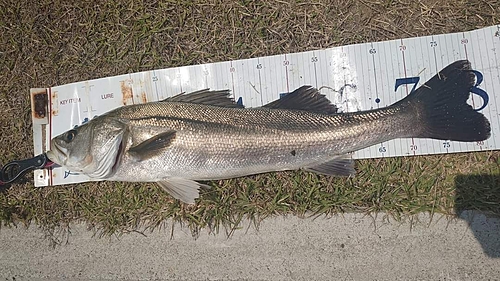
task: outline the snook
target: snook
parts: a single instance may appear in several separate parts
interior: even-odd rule
[[[314,88],[303,86],[283,98],[261,107],[244,109],[228,97],[229,91],[200,91],[189,94],[182,94],[162,101],[121,107],[96,118],[85,124],[54,138],[48,156],[51,160],[73,171],[77,171],[99,180],[157,182],[174,197],[188,203],[193,203],[202,184],[195,181],[229,178],[274,171],[302,169],[329,175],[350,175],[355,173],[351,160],[346,155],[351,152],[382,142],[397,138],[428,138],[459,141],[478,141],[487,139],[490,135],[490,125],[487,119],[467,104],[469,91],[476,81],[468,61],[457,61],[447,67],[407,97],[386,108],[352,113],[338,114],[336,108]]]

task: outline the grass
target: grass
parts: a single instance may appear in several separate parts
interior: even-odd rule
[[[30,87],[47,87],[78,81],[146,70],[318,49],[342,45],[468,30],[500,23],[500,1],[317,1],[313,3],[297,1],[131,1],[52,1],[0,0],[0,163],[31,157],[33,153],[30,112],[28,93]],[[282,172],[214,182],[211,189],[203,191],[200,201],[194,207],[181,204],[151,184],[111,183],[91,183],[35,189],[31,179],[0,192],[0,226],[37,224],[49,232],[65,227],[74,222],[83,222],[101,235],[166,228],[168,219],[183,223],[196,234],[201,228],[231,232],[238,228],[242,219],[249,218],[256,224],[267,217],[278,215],[330,215],[346,212],[386,212],[398,219],[422,212],[439,213],[451,215],[462,209],[473,209],[496,215],[500,215],[499,151],[420,157],[380,159],[357,161],[358,176],[351,178],[330,178],[303,172]]]

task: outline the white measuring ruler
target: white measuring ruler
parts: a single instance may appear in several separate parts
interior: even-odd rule
[[[234,98],[247,107],[257,107],[270,102],[303,85],[311,85],[316,87],[344,112],[350,112],[388,106],[409,94],[413,88],[421,85],[450,63],[463,59],[470,60],[480,83],[473,90],[469,102],[475,108],[481,111],[491,121],[492,137],[484,142],[467,143],[421,139],[399,139],[386,142],[355,152],[353,158],[371,158],[435,154],[500,149],[500,122],[497,102],[500,88],[500,25],[467,32],[359,44],[305,52],[164,69],[129,74],[68,84],[45,89],[32,89],[32,94],[47,94],[48,103],[47,114],[36,117],[36,104],[32,98],[35,155],[43,153],[45,148],[49,147],[51,138],[110,110],[120,106],[160,100],[184,92],[194,91],[206,88],[214,89],[231,89]],[[39,170],[35,171],[35,186],[42,186],[91,181],[86,177],[61,168],[56,168],[51,171]]]

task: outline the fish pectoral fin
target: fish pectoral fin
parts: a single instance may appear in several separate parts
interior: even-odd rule
[[[342,158],[337,158],[314,166],[304,168],[304,170],[309,171],[320,174],[328,175],[333,176],[353,176],[356,172],[354,168],[354,162],[352,159]]]
[[[318,113],[323,114],[334,114],[338,112],[338,108],[334,105],[323,95],[315,88],[310,86],[303,86],[286,95],[279,99],[267,104],[263,106],[264,108],[279,109],[300,110]]]
[[[177,95],[163,100],[160,102],[179,102],[199,104],[217,106],[221,107],[234,108],[243,108],[244,106],[235,102],[233,98],[230,97],[230,90],[225,90],[211,91],[208,89],[204,89],[198,91],[192,92],[187,94],[183,93]]]
[[[142,161],[150,158],[156,155],[163,149],[167,147],[172,143],[176,136],[176,131],[172,130],[158,134],[136,145],[131,147],[128,151],[129,155],[130,155],[138,161]]]
[[[194,204],[196,198],[199,198],[199,187],[211,187],[204,184],[199,183],[195,181],[182,178],[173,177],[157,182],[161,187],[173,197],[185,203],[190,204]]]

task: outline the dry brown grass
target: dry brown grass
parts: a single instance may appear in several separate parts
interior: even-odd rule
[[[0,163],[33,156],[28,90],[32,87],[46,87],[84,80],[145,70],[310,50],[349,44],[470,30],[500,23],[500,1],[304,1],[94,1],[0,0]],[[345,211],[386,211],[398,217],[424,211],[452,214],[455,208],[475,208],[500,215],[498,152],[359,161],[359,175],[354,179],[331,179],[300,172],[278,173],[218,182],[212,190],[206,192],[196,207],[187,207],[176,202],[154,186],[116,183],[96,183],[35,189],[31,181],[14,186],[0,193],[0,221],[5,225],[34,222],[49,229],[76,221],[84,221],[103,234],[159,226],[168,218],[183,222],[194,229],[205,226],[217,227],[224,225],[234,226],[245,216],[257,219],[276,214],[304,214],[308,211],[320,214]],[[455,183],[459,174],[475,174],[476,178],[462,177]]]

